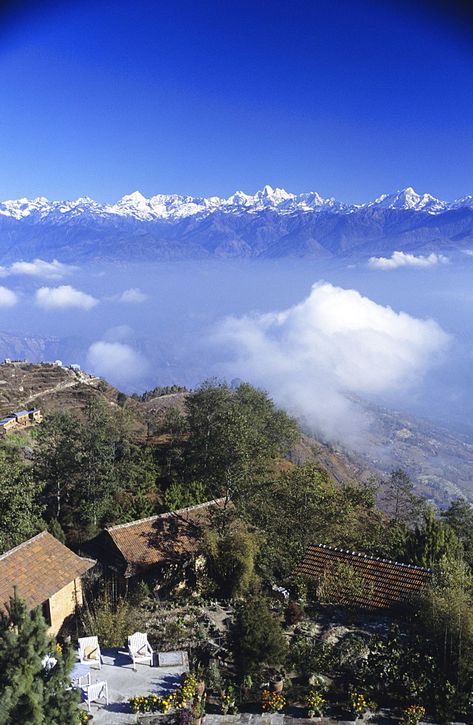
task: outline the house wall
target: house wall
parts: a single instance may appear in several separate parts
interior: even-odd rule
[[[51,625],[48,631],[50,635],[56,635],[60,629],[65,619],[76,611],[76,607],[82,605],[83,601],[81,579],[76,579],[54,594],[49,600],[49,609]]]

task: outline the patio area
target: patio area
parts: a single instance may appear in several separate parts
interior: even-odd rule
[[[175,689],[179,684],[181,674],[189,670],[187,653],[182,653],[184,665],[172,665],[158,666],[158,654],[154,655],[153,666],[143,663],[137,663],[135,672],[129,655],[125,649],[115,648],[111,649],[102,649],[102,666],[100,670],[94,664],[87,668],[90,672],[90,679],[92,683],[104,681],[108,684],[108,691],[109,705],[102,702],[92,702],[91,707],[91,713],[93,717],[93,722],[102,725],[118,725],[122,723],[136,723],[138,717],[131,712],[128,703],[129,697],[156,693],[160,696]]]

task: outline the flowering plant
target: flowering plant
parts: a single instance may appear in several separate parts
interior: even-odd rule
[[[221,697],[221,708],[222,714],[236,714],[237,710],[235,690],[233,686],[229,685],[225,690],[222,690]]]
[[[181,682],[181,686],[179,690],[181,694],[181,701],[185,703],[191,700],[195,696],[198,682],[197,678],[194,674],[190,673],[185,673],[182,677]]]
[[[191,701],[195,702],[197,683],[197,678],[192,673],[186,673],[181,680],[181,686],[172,692],[162,697],[154,694],[137,696],[129,698],[129,703],[133,713],[150,713],[160,712],[167,715],[172,709],[182,710],[186,708]]]
[[[420,705],[409,705],[403,712],[402,720],[405,725],[417,725],[422,719],[425,715],[426,711],[424,707]]]
[[[161,698],[156,695],[142,695],[129,698],[129,702],[131,709],[133,713],[140,713],[142,714],[150,712],[159,712],[161,709]]]
[[[326,703],[326,699],[317,691],[312,690],[305,696],[305,703],[309,712],[312,712],[319,716],[323,713],[324,707]]]
[[[261,704],[263,712],[278,712],[284,708],[287,704],[286,700],[282,694],[264,689],[261,694]]]
[[[368,708],[368,704],[364,695],[360,693],[352,692],[350,696],[350,710],[354,713],[356,717],[361,717],[365,713]]]
[[[179,725],[190,725],[193,719],[193,716],[192,711],[186,708],[182,708],[179,712]]]

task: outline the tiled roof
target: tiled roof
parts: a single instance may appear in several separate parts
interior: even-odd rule
[[[14,592],[15,586],[18,595],[25,599],[29,607],[33,608],[41,604],[72,581],[82,575],[95,564],[94,560],[79,557],[46,531],[41,533],[0,556],[0,607],[7,603]]]
[[[385,559],[319,544],[312,545],[307,549],[304,558],[297,571],[304,576],[317,579],[335,570],[340,565],[349,565],[360,579],[362,584],[361,590],[356,597],[358,605],[370,608],[388,608],[408,601],[430,582],[432,575],[431,571],[422,567],[405,564]]]
[[[125,576],[132,576],[140,570],[172,560],[178,560],[198,550],[203,528],[209,524],[211,511],[218,507],[224,508],[228,499],[222,498],[194,506],[112,527],[106,529],[87,546],[87,550],[92,552],[101,560],[121,570]]]

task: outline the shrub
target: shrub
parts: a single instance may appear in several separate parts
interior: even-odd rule
[[[263,712],[278,712],[282,710],[287,704],[285,697],[281,694],[276,692],[272,692],[266,689],[264,689],[261,694],[261,706]]]
[[[290,601],[286,609],[285,616],[285,621],[288,626],[296,624],[302,620],[304,616],[304,611],[302,607],[298,603],[294,601]]]
[[[356,692],[351,692],[349,700],[349,708],[352,713],[357,717],[361,717],[365,713],[368,708],[368,703],[364,695]]]
[[[305,703],[309,712],[312,712],[321,717],[326,704],[326,700],[321,694],[321,693],[314,690],[308,692],[305,698]]]
[[[105,591],[103,595],[91,603],[87,603],[81,614],[81,624],[85,634],[92,632],[96,635],[103,646],[108,647],[119,647],[124,645],[130,633],[139,629],[139,620],[136,609],[132,607],[129,601],[124,598],[113,599],[109,592]]]
[[[241,676],[246,674],[253,675],[258,674],[264,666],[275,666],[284,664],[287,654],[287,647],[280,623],[272,614],[265,599],[261,597],[251,597],[238,608],[234,633],[234,649],[236,663]]]
[[[425,715],[426,711],[424,707],[420,705],[411,705],[404,709],[402,716],[402,721],[404,725],[416,725],[422,720]]]

